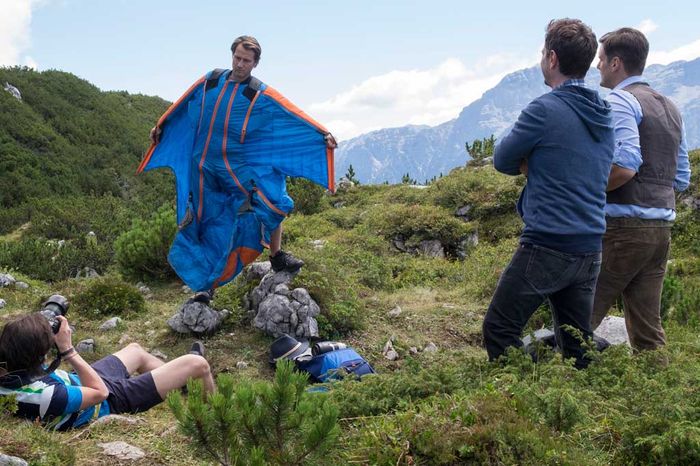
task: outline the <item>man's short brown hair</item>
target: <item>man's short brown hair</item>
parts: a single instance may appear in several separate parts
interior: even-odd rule
[[[596,36],[588,25],[577,19],[564,18],[550,21],[546,29],[545,46],[546,51],[555,51],[559,61],[559,70],[563,75],[574,78],[584,78],[595,56],[597,48]]]
[[[625,27],[608,33],[602,36],[600,40],[605,54],[608,60],[616,56],[621,60],[626,72],[631,75],[641,75],[644,69],[649,50],[649,43],[643,33],[633,28]]]
[[[235,39],[231,46],[231,52],[234,53],[238,45],[242,45],[244,49],[254,52],[255,58],[255,63],[258,64],[261,54],[261,47],[257,39],[252,36],[243,35]]]

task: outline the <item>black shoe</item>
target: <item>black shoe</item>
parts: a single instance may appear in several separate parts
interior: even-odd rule
[[[286,272],[293,273],[297,271],[304,265],[303,261],[284,251],[280,250],[278,253],[270,257],[270,260],[273,271],[278,272],[284,271]]]
[[[214,294],[213,290],[208,290],[210,291],[202,291],[195,293],[193,299],[195,302],[199,302],[208,305],[211,301],[213,298],[213,294]]]
[[[198,340],[193,343],[189,352],[189,354],[193,354],[198,355],[204,357],[206,351],[204,345],[201,341]]]

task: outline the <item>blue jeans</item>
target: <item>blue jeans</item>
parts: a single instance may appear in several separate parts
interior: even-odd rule
[[[557,342],[565,357],[574,357],[578,368],[586,367],[589,362],[578,338],[560,327],[567,325],[579,330],[585,339],[592,338],[590,323],[596,283],[601,264],[601,253],[571,254],[532,244],[524,243],[519,246],[510,263],[501,276],[483,323],[484,344],[490,360],[498,358],[509,346],[522,347],[521,334],[528,320],[544,300],[548,299],[552,311]]]

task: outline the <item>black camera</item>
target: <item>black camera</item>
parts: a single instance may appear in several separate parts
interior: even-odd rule
[[[317,355],[322,354],[333,351],[347,348],[346,344],[339,342],[326,341],[318,342],[312,345],[312,353],[314,356]]]
[[[50,325],[54,334],[57,334],[60,328],[61,322],[56,318],[59,316],[64,316],[68,313],[69,301],[63,296],[58,294],[54,294],[47,299],[43,304],[40,313],[46,318]]]

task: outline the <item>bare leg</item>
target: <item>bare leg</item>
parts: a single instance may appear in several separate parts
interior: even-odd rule
[[[274,230],[271,234],[269,247],[270,249],[270,256],[274,256],[281,249],[282,229],[282,224],[280,224],[277,229]]]
[[[164,362],[147,352],[137,343],[131,343],[114,354],[125,366],[129,374],[133,374],[135,372],[142,374],[153,370],[164,365]]]
[[[162,365],[151,372],[157,390],[160,396],[165,399],[168,393],[173,390],[185,386],[189,378],[201,379],[203,381],[205,392],[210,393],[216,390],[210,367],[206,359],[197,355],[189,354],[177,358]]]

